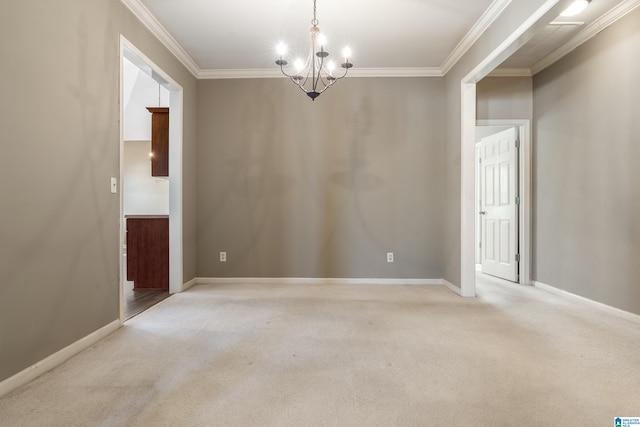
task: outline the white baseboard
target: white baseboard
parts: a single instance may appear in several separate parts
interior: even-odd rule
[[[541,282],[531,281],[533,286],[554,294],[571,298],[575,300],[583,302],[601,309],[613,314],[624,318],[630,321],[640,324],[640,315],[623,310],[573,293],[552,286]]]
[[[453,292],[460,296],[462,296],[462,290],[448,281],[444,279],[442,279],[442,283],[449,289]]]
[[[435,285],[439,286],[443,285],[442,279],[399,279],[377,278],[242,278],[238,277],[228,278],[207,278],[201,277],[196,279],[197,284],[245,284],[249,283],[262,285],[285,284],[303,284],[324,285],[328,284],[341,285],[360,285],[365,284],[388,285],[397,285],[428,286]]]
[[[0,397],[1,397],[33,380],[43,374],[60,365],[72,357],[106,337],[121,327],[121,320],[116,320],[86,336],[42,360],[28,367],[14,375],[0,382]]]
[[[194,278],[189,281],[183,284],[182,286],[182,290],[183,292],[189,289],[198,283],[198,279],[196,278]]]

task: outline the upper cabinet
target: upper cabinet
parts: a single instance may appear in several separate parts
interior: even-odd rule
[[[157,177],[169,177],[169,108],[163,107],[147,107],[147,109],[152,115],[151,157],[151,175]]]

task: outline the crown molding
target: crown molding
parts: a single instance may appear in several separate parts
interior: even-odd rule
[[[530,68],[496,68],[486,76],[489,77],[530,77],[533,75]]]
[[[349,73],[349,77],[443,77],[444,75],[440,67],[399,67],[395,68],[362,68],[352,69]]]
[[[360,68],[350,70],[346,78],[353,77],[358,77],[362,78],[373,77],[442,77],[443,75],[440,68],[434,67],[405,67],[401,68]],[[276,67],[267,69],[207,69],[201,70],[195,75],[199,79],[235,79],[268,78],[280,78],[284,77],[280,70]]]
[[[625,0],[614,7],[595,21],[588,25],[566,43],[548,55],[543,59],[532,66],[531,71],[533,76],[553,64],[596,35],[601,31],[605,29],[620,19],[632,12],[640,6],[640,0]]]
[[[511,2],[511,0],[494,0],[493,2],[480,18],[463,38],[446,59],[440,67],[440,71],[442,75],[446,75],[451,69],[476,42],[502,13]]]
[[[193,59],[187,53],[182,47],[159,22],[140,0],[120,0],[166,48],[197,78],[200,71],[200,69]]]
[[[265,78],[273,78],[284,77],[278,68],[275,67],[270,69],[200,69],[196,76],[199,79],[242,79]]]

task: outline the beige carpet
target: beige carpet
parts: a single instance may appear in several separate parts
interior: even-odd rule
[[[126,323],[122,329],[48,374],[0,399],[0,426],[612,426],[615,416],[640,416],[640,323],[534,288],[500,284],[485,278],[479,283],[479,299],[462,299],[443,287],[300,285],[259,286],[253,285],[197,286],[186,293],[175,295]]]

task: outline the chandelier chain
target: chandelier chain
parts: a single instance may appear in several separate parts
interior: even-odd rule
[[[319,22],[317,18],[317,13],[316,0],[314,0],[313,17],[313,21],[312,19],[311,24],[314,26],[312,27],[317,27],[319,23]]]

